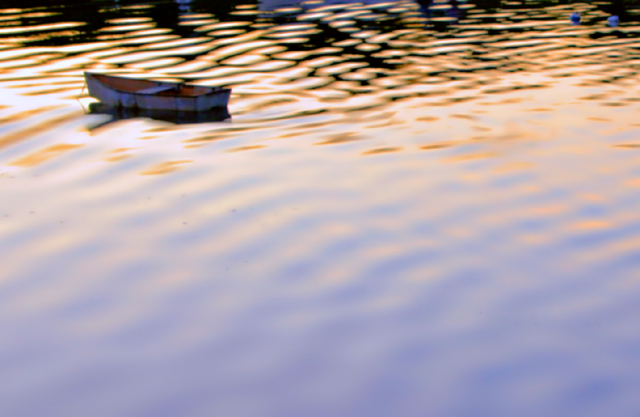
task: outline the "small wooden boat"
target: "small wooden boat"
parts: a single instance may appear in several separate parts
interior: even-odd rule
[[[182,83],[147,80],[85,72],[85,79],[90,95],[108,106],[156,110],[163,110],[199,112],[227,106],[231,92],[231,90],[226,88],[191,85]]]

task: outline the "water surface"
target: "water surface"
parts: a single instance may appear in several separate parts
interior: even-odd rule
[[[2,416],[249,416],[633,416],[640,410],[640,314],[640,123],[639,119],[640,5],[633,2],[576,3],[496,1],[419,3],[401,2],[161,2],[108,1],[55,3],[31,0],[4,2],[0,14],[0,409]],[[146,118],[123,118],[87,113],[92,100],[83,88],[83,72],[89,70],[233,87],[227,120],[180,124]],[[620,27],[609,28],[605,21],[612,12],[620,16]],[[581,25],[571,25],[569,15],[577,10],[583,16]]]

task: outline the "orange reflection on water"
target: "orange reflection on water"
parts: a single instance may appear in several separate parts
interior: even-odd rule
[[[229,150],[226,151],[230,153],[252,150],[261,149],[267,147],[267,145],[245,145],[247,146],[242,146],[229,149]]]
[[[14,144],[18,142],[30,139],[33,136],[41,133],[46,132],[55,127],[78,118],[81,112],[74,112],[46,120],[46,121],[24,129],[12,132],[4,136],[0,136],[0,149]]]
[[[35,32],[40,31],[49,31],[53,30],[55,31],[63,29],[78,27],[86,25],[86,22],[67,22],[63,23],[59,23],[43,25],[28,26],[12,27],[8,27],[4,28],[0,27],[0,36]]]
[[[581,221],[576,223],[572,225],[572,228],[578,230],[594,230],[610,228],[613,226],[612,222],[601,220],[587,220]]]
[[[400,147],[384,147],[382,148],[377,148],[366,151],[361,154],[366,155],[374,155],[378,154],[389,153],[398,152],[404,148]]]
[[[169,161],[160,163],[156,165],[151,168],[140,173],[140,175],[161,175],[170,173],[175,171],[180,168],[184,164],[194,162],[191,160],[179,160],[175,161]]]
[[[477,153],[472,153],[466,154],[450,157],[445,160],[447,162],[453,162],[453,163],[474,161],[487,159],[498,158],[501,154],[494,152],[479,152]]]
[[[109,156],[105,159],[105,161],[110,162],[117,162],[126,159],[130,158],[132,156],[129,152],[129,151],[137,149],[138,148],[116,148],[118,149],[114,149],[109,152],[110,156]]]
[[[315,145],[326,145],[339,144],[351,142],[358,141],[365,139],[365,137],[354,132],[345,132],[347,133],[342,133],[334,135],[329,136],[327,139],[320,142],[315,143]]]
[[[32,167],[40,164],[53,158],[61,155],[69,151],[84,146],[77,144],[56,144],[58,145],[53,145],[46,148],[23,157],[8,164],[10,165],[24,167]]]

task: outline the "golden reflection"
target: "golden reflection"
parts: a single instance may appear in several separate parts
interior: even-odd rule
[[[111,39],[121,39],[121,44],[138,43],[152,42],[164,40],[175,39],[179,36],[170,34],[172,29],[155,28],[153,29],[149,29],[133,31],[126,33],[118,33],[114,35],[101,35],[96,37],[96,39],[107,39],[108,36]]]
[[[110,19],[106,21],[107,24],[122,25],[127,25],[131,24],[147,22],[151,22],[153,19],[150,17],[131,17],[127,18],[120,18]]]
[[[124,148],[118,148],[114,149],[109,152],[111,154],[122,154],[122,153],[137,149],[139,148],[130,148],[126,147]]]
[[[195,60],[182,63],[176,63],[162,69],[163,72],[169,74],[180,74],[193,73],[207,69],[213,67],[214,65],[212,62],[199,60],[197,57]]]
[[[279,59],[290,60],[301,60],[306,58],[310,56],[310,52],[301,52],[295,51],[283,52],[287,49],[283,47],[278,51],[273,51],[276,52],[281,52],[283,53],[278,53],[274,55],[273,54],[273,58]]]
[[[439,118],[438,117],[430,116],[419,116],[421,117],[417,117],[416,120],[419,121],[431,122],[439,120]]]
[[[211,31],[213,37],[216,31],[227,30],[236,30],[238,34],[247,32],[245,26],[248,26],[252,23],[248,22],[218,22],[216,23],[208,24],[194,29],[195,32],[204,32]]]
[[[168,59],[172,62],[177,63],[184,61],[184,58],[171,57],[178,52],[184,55],[191,55],[203,49],[201,48],[193,47],[191,48],[181,48],[179,51],[175,50],[151,51],[139,52],[119,55],[115,57],[103,59],[102,62],[109,64],[120,64],[137,63],[154,59]]]
[[[597,220],[587,220],[585,221],[578,222],[572,225],[572,229],[583,230],[594,230],[612,228],[612,223],[607,221]]]
[[[623,107],[631,105],[631,103],[625,102],[607,102],[603,103],[600,103],[601,106],[618,107]]]
[[[580,197],[585,200],[591,202],[603,203],[606,202],[606,197],[603,196],[603,195],[591,193],[580,193]]]
[[[23,48],[19,49],[13,49],[0,52],[0,61],[13,60],[20,58],[38,56],[46,56],[56,56],[46,53],[51,52],[45,48]]]
[[[195,26],[199,27],[210,24],[215,23],[219,20],[215,19],[207,19],[204,15],[202,18],[198,18],[194,17],[191,19],[186,18],[188,17],[183,17],[183,21],[182,19],[178,24],[181,26]]]
[[[478,132],[488,132],[493,130],[493,129],[488,127],[482,126],[471,126],[471,129]]]
[[[0,125],[6,123],[16,122],[35,115],[47,112],[53,110],[58,109],[63,107],[63,105],[59,104],[57,105],[51,105],[43,107],[28,110],[6,116],[0,118]],[[5,105],[1,108],[9,108],[10,106]]]
[[[477,120],[477,117],[475,116],[464,114],[452,114],[448,116],[452,118],[464,119],[473,121]]]
[[[313,35],[321,33],[321,30],[313,28],[301,30],[292,31],[288,31],[265,33],[265,37],[276,39],[283,41],[286,41],[287,38],[301,37],[305,37],[309,35]]]
[[[566,204],[554,204],[552,205],[540,206],[531,208],[531,212],[535,215],[556,215],[568,212],[569,208]],[[539,191],[537,188],[535,191]]]
[[[24,167],[33,167],[69,151],[83,146],[84,145],[72,144],[56,144],[58,145],[53,145],[46,148],[23,157],[8,164],[8,165]]]
[[[477,152],[479,153],[474,153],[456,156],[447,158],[445,162],[455,162],[453,163],[462,162],[466,162],[479,160],[496,158],[500,156],[500,154],[496,152]]]
[[[122,161],[131,157],[133,155],[129,154],[117,154],[119,155],[115,155],[107,157],[104,160],[107,162],[117,162]]]
[[[169,57],[167,58],[163,58],[134,63],[126,64],[126,68],[127,67],[138,69],[146,69],[163,68],[175,65],[184,62],[184,58],[173,58]]]
[[[261,35],[256,35],[248,36],[245,40],[240,37],[231,38],[227,39],[231,45],[221,47],[210,52],[204,56],[208,59],[217,61],[255,49],[265,47],[276,46],[275,42],[263,40],[256,41],[255,39]],[[217,42],[219,45],[220,41]]]
[[[534,164],[530,162],[513,162],[502,165],[496,168],[495,169],[496,172],[509,172],[525,170],[535,167],[535,164]]]
[[[4,42],[19,43],[27,43],[31,42],[42,41],[57,38],[67,38],[80,35],[82,32],[75,30],[61,30],[57,31],[44,33],[38,35],[34,35],[24,36],[19,38],[13,37],[10,39],[5,39]]]
[[[633,178],[633,179],[626,180],[624,184],[629,187],[636,188],[640,188],[640,178]]]
[[[246,151],[250,150],[261,149],[266,147],[266,145],[248,145],[246,146],[242,146],[229,149],[229,150],[226,151],[230,153]]]
[[[342,63],[334,66],[321,68],[317,70],[317,73],[322,76],[336,75],[358,68],[362,68],[368,65],[364,63]]]
[[[242,66],[254,64],[265,61],[269,59],[267,56],[261,55],[253,55],[245,54],[240,56],[236,56],[222,61],[222,64],[227,65],[233,65]]]
[[[390,119],[381,123],[371,124],[364,127],[367,129],[376,129],[376,130],[381,128],[386,127],[397,125],[401,125],[407,123],[405,120],[395,119]]]
[[[170,173],[175,171],[179,169],[184,164],[189,163],[194,161],[191,160],[179,160],[175,161],[169,161],[160,163],[151,168],[140,173],[140,175],[161,175]]]
[[[390,153],[397,152],[403,149],[402,147],[384,147],[382,148],[377,148],[366,151],[361,154],[364,155],[373,155],[386,153]]]
[[[75,91],[77,90],[77,86],[72,86],[74,87],[60,88],[54,88],[42,89],[38,91],[23,92],[22,95],[27,96],[36,96],[43,95],[56,94],[71,91]]]
[[[27,33],[31,32],[44,31],[58,30],[72,28],[86,25],[86,22],[68,22],[64,23],[60,23],[44,25],[29,26],[11,27],[0,28],[0,36]]]
[[[621,144],[613,145],[614,148],[633,149],[640,149],[640,143],[635,144],[633,143],[627,143],[625,144]]]
[[[138,24],[130,25],[116,26],[100,28],[98,32],[127,32],[136,31],[153,28],[155,27],[155,23],[147,23],[143,24]]]
[[[522,134],[514,133],[510,134],[505,134],[500,135],[482,136],[475,136],[471,137],[472,140],[481,141],[508,141],[512,140],[519,139],[526,137],[526,134]]]
[[[330,135],[326,140],[319,142],[315,143],[315,145],[326,145],[339,144],[357,141],[363,140],[364,137],[356,133],[352,132],[343,133],[334,135]]]
[[[420,146],[419,149],[424,150],[436,150],[448,148],[455,145],[453,144],[455,143],[446,143],[442,142],[444,143],[436,143],[425,145]]]
[[[296,38],[281,39],[280,38],[279,43],[286,44],[304,44],[309,42],[309,38],[302,37],[298,37]]]
[[[34,125],[22,130],[14,131],[5,136],[0,136],[0,149],[24,140],[26,140],[35,135],[48,131],[57,126],[73,120],[83,113],[79,112],[75,112],[56,117]]]
[[[247,32],[246,31],[245,29],[225,29],[223,30],[219,30],[213,31],[208,33],[209,36],[216,37],[221,37],[237,35]]]

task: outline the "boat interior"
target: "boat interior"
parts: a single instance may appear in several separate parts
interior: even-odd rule
[[[191,85],[180,83],[152,81],[148,80],[130,78],[116,77],[99,74],[91,74],[101,82],[116,90],[124,92],[145,94],[160,95],[199,96],[218,89],[209,87]]]

